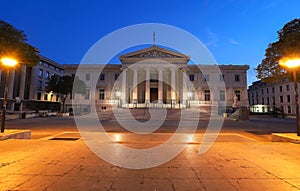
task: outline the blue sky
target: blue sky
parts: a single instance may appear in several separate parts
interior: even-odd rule
[[[187,1],[177,0],[168,1],[160,0],[142,1],[144,0],[127,0],[123,1],[111,0],[96,0],[92,1],[70,0],[42,0],[37,1],[29,0],[25,1],[21,0],[11,0],[9,1],[2,1],[0,9],[0,18],[22,30],[28,35],[29,42],[41,50],[41,54],[54,60],[62,64],[68,64],[79,63],[86,52],[93,44],[106,35],[116,30],[129,25],[144,23],[161,23],[175,26],[183,29],[191,33],[203,42],[211,52],[219,64],[247,64],[251,66],[248,72],[248,84],[255,80],[255,73],[253,69],[259,64],[263,57],[268,43],[276,41],[277,37],[277,31],[282,28],[284,24],[295,18],[300,18],[300,0],[227,0],[222,1],[218,0],[191,0]]]

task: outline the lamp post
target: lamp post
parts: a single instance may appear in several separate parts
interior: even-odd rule
[[[5,127],[5,118],[6,112],[7,100],[8,86],[9,78],[10,68],[14,68],[18,63],[15,59],[6,57],[2,58],[1,57],[1,62],[3,66],[7,69],[6,74],[6,80],[4,92],[4,96],[2,112],[1,121],[1,133],[4,133]]]
[[[294,89],[295,93],[296,111],[296,118],[297,132],[297,136],[300,136],[300,126],[299,109],[299,99],[298,92],[297,77],[296,72],[298,68],[299,70],[300,62],[300,58],[284,58],[279,61],[279,65],[287,69],[287,70],[291,70],[293,71]]]

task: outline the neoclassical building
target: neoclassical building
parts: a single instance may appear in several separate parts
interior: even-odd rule
[[[248,107],[247,80],[246,72],[250,68],[246,65],[217,65],[189,64],[190,57],[184,54],[157,46],[150,46],[150,47],[119,56],[120,64],[101,64],[96,63],[86,64],[69,64],[61,65],[52,60],[42,56],[39,64],[32,67],[20,66],[11,72],[8,90],[8,111],[14,111],[59,110],[61,99],[61,95],[51,92],[46,92],[45,88],[52,75],[75,75],[85,82],[87,88],[85,95],[70,95],[66,102],[69,111],[73,110],[90,111],[90,105],[95,104],[98,111],[106,110],[113,107],[128,108],[158,107],[183,109],[188,108],[197,108],[203,111],[208,111],[213,107],[221,114],[226,108],[239,107]],[[1,77],[0,87],[0,96],[3,98],[4,87],[5,83],[5,75],[0,73]]]
[[[64,70],[66,74],[75,75],[85,82],[87,87],[86,95],[78,98],[77,102],[84,105],[96,104],[97,109],[108,109],[114,106],[119,107],[139,108],[148,107],[183,108],[199,108],[205,110],[212,107],[217,107],[220,109],[235,107],[248,107],[247,80],[247,75],[248,65],[215,65],[189,64],[190,57],[181,53],[156,46],[152,46],[143,49],[119,56],[121,64],[67,64],[63,66]],[[67,102],[71,105],[71,99]]]

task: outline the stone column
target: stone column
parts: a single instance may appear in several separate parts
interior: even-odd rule
[[[182,104],[185,105],[187,100],[187,76],[186,71],[184,68],[182,71]]]
[[[21,68],[21,72],[20,83],[19,96],[21,101],[20,106],[20,110],[21,112],[23,108],[23,104],[22,101],[24,98],[25,85],[26,79],[26,65],[22,65]]]
[[[163,68],[158,68],[158,99],[159,103],[162,103],[163,99]]]
[[[122,90],[121,96],[122,104],[126,104],[127,102],[127,95],[126,97],[127,88],[126,84],[127,80],[127,76],[126,72],[127,74],[127,69],[124,69],[122,72],[121,77],[122,81],[122,85],[121,90],[122,88],[121,92]]]
[[[171,72],[171,81],[170,79],[171,83],[170,81],[171,89],[171,108],[175,107],[176,103],[176,83],[175,74],[176,68],[170,68]]]
[[[176,99],[176,91],[175,82],[176,84],[175,77],[175,73],[176,69],[174,68],[169,69],[171,70],[171,99],[174,100]]]
[[[7,97],[8,99],[12,99],[13,98],[14,86],[15,72],[15,70],[10,70],[9,80],[8,91]]]
[[[21,67],[21,72],[20,83],[19,96],[22,100],[24,97],[25,86],[26,76],[26,67],[27,66],[23,65]]]
[[[36,100],[37,98],[37,86],[38,80],[36,79],[38,79],[37,75],[38,71],[37,73],[38,68],[36,67],[32,67],[31,70],[31,77],[29,91],[29,99],[31,99]]]
[[[134,101],[137,101],[137,97],[138,87],[137,88],[138,73],[137,68],[133,68],[133,96],[132,96]]]
[[[146,104],[150,102],[150,68],[148,67],[145,68],[146,73],[146,77],[145,81],[146,79],[145,88],[145,100]]]

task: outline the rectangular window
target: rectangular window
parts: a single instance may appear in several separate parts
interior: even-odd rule
[[[90,73],[86,73],[85,78],[85,80],[89,81],[90,79]]]
[[[269,89],[267,87],[266,90],[267,94],[269,94]]]
[[[44,101],[48,101],[48,94],[46,92],[44,95]]]
[[[240,90],[235,90],[235,94],[237,97],[239,102],[241,99],[240,95],[241,96],[240,94]]]
[[[46,73],[45,78],[48,79],[50,78],[50,74],[47,70]]]
[[[43,81],[39,80],[37,86],[38,90],[42,90],[42,82]]]
[[[283,103],[283,96],[280,96],[280,102]]]
[[[90,99],[90,90],[88,89],[86,89],[85,96],[86,101],[87,100]]]
[[[209,81],[209,76],[210,75],[206,74],[204,76],[204,81]]]
[[[43,69],[39,69],[38,77],[41,78],[43,77]]]
[[[290,91],[290,86],[288,85],[286,85],[286,91]]]
[[[189,75],[189,79],[190,81],[194,81],[194,74],[190,74],[192,75]]]
[[[59,95],[56,95],[56,102],[60,101],[59,100]]]
[[[121,74],[115,74],[115,81],[118,81],[119,79],[119,75]]]
[[[205,101],[210,101],[210,90],[204,90]]]
[[[282,91],[282,86],[279,87],[280,91],[281,93]]]
[[[275,89],[276,88],[272,87],[272,93],[275,93]]]
[[[225,90],[220,90],[220,101],[225,101]]]
[[[270,104],[269,99],[269,97],[267,97],[267,105],[269,105]]]
[[[100,74],[100,80],[103,81],[105,80],[105,74]]]
[[[235,80],[236,82],[240,81],[240,75],[236,74],[235,76]]]
[[[287,95],[287,102],[290,102],[290,95]]]
[[[41,100],[41,93],[37,93],[37,100]]]
[[[105,98],[105,89],[99,89],[99,98],[100,100],[104,100]]]
[[[264,105],[264,98],[262,98],[262,105]]]
[[[275,97],[272,97],[272,100],[274,106],[275,104]]]
[[[264,89],[261,89],[261,93],[263,96],[264,92]]]
[[[291,113],[291,106],[288,106],[288,113]]]
[[[224,75],[222,73],[220,76],[220,81],[224,81]]]

